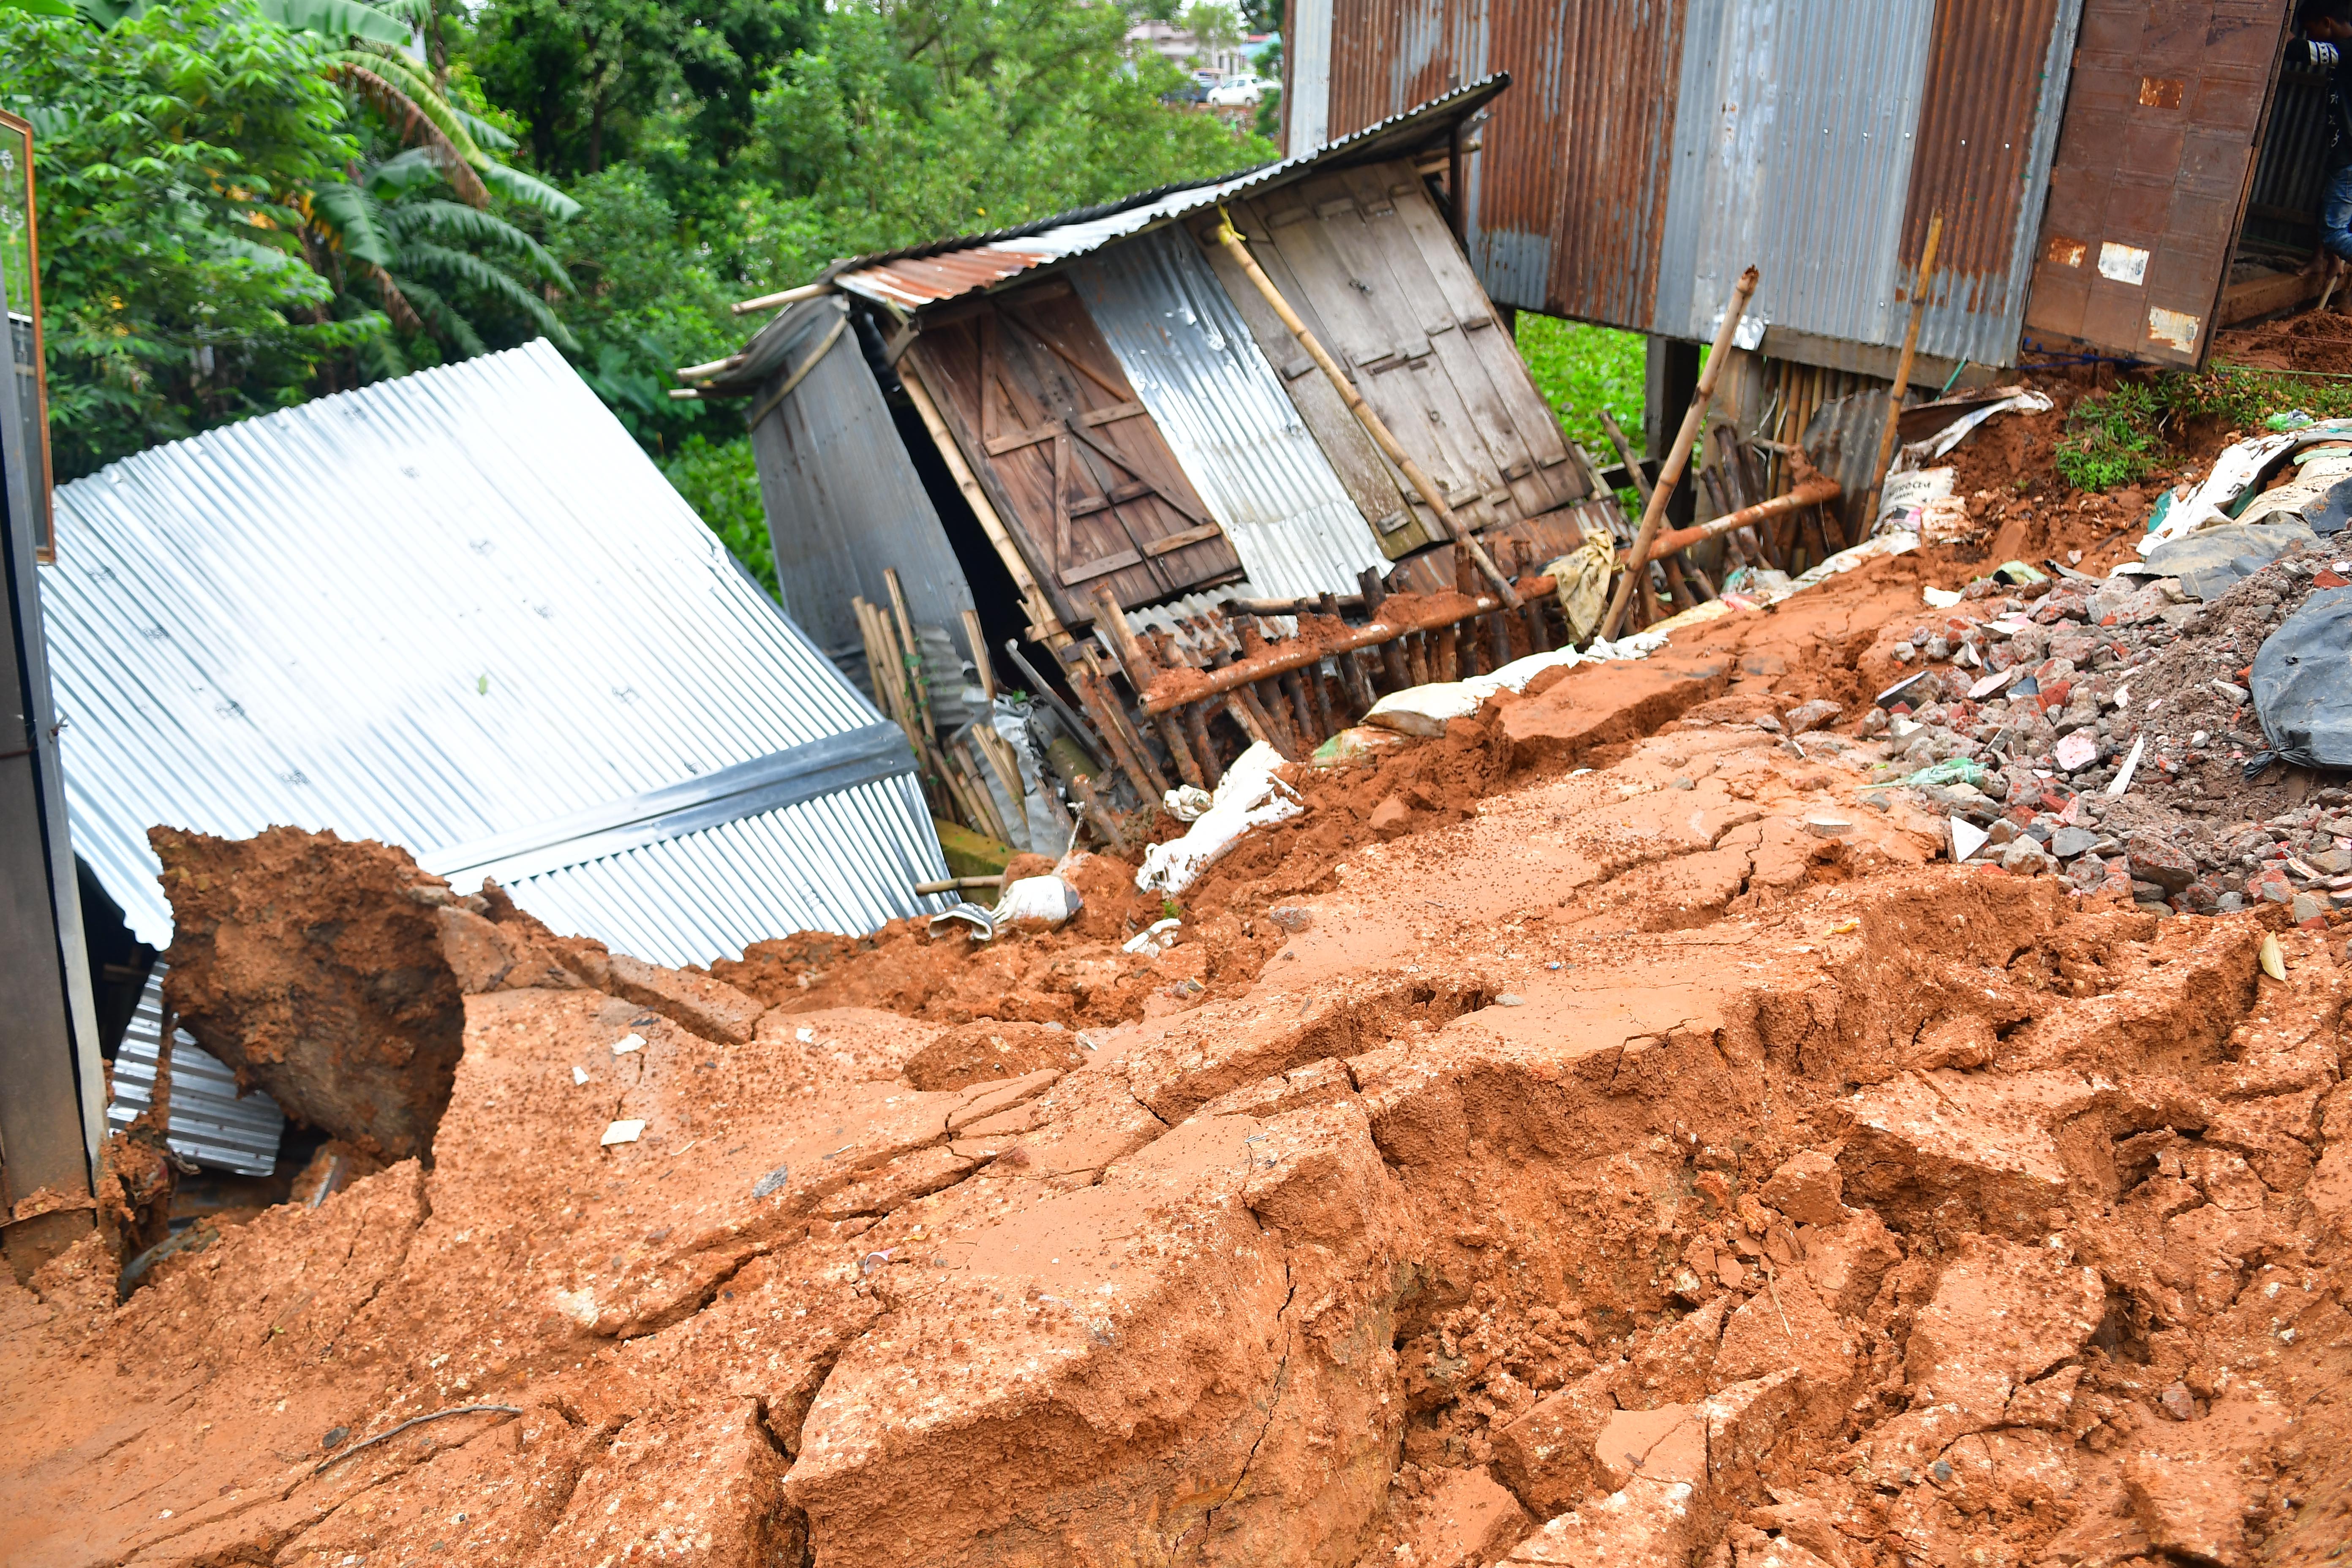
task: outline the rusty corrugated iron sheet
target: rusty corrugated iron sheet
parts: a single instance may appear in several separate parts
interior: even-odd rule
[[[1932,216],[1941,211],[1944,224],[1924,343],[1934,353],[1985,347],[1964,317],[2003,322],[2007,344],[2014,345],[2039,226],[2040,202],[2028,199],[2046,179],[2063,91],[2053,100],[2044,91],[2059,21],[2074,7],[2063,0],[1942,0],[1936,8],[1897,263],[1906,309]]]
[[[1706,341],[1736,272],[1754,261],[1764,274],[1757,312],[1793,342],[1771,352],[1804,357],[1804,338],[1890,349],[1899,344],[1927,213],[1946,205],[1951,283],[1938,289],[1922,333],[1924,353],[1993,363],[2013,361],[2081,0],[1949,0],[1888,6],[1875,0],[1333,0],[1329,124],[1335,134],[1393,110],[1406,92],[1488,69],[1508,70],[1519,87],[1496,105],[1469,170],[1469,249],[1496,300],[1625,328]]]
[[[1548,4],[1432,0],[1401,7],[1341,0],[1333,31],[1330,123],[1336,132],[1375,121],[1460,77],[1507,69],[1517,85],[1495,105],[1479,135],[1483,150],[1469,160],[1468,250],[1492,299],[1506,305],[1630,326],[1647,326],[1654,300],[1684,29],[1683,0],[1552,0]]]
[[[910,310],[983,288],[1057,258],[1054,252],[1011,242],[992,242],[979,247],[935,256],[906,258],[838,276],[835,280],[845,289],[879,299]]]

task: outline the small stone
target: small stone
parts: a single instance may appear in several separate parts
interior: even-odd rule
[[[1896,643],[1890,651],[1891,657],[1899,664],[1909,664],[1918,657],[1916,651],[1909,643]]]
[[[2245,907],[2245,900],[2242,894],[2235,891],[2226,891],[2219,895],[2217,901],[2218,912],[2227,913],[2242,911]]]
[[[2028,837],[2013,841],[2004,848],[2000,859],[2001,868],[2013,874],[2032,875],[2054,869],[2055,862],[2042,851],[2037,842]]]
[[[2210,683],[2213,689],[2233,706],[2242,705],[2248,700],[2249,694],[2246,689],[2229,681],[2217,679]]]
[[[2183,912],[2208,915],[2218,912],[2219,900],[2214,890],[2201,882],[2195,882],[2173,897],[2173,905]]]
[[[2132,834],[2126,847],[2131,874],[2136,880],[2154,883],[2166,893],[2179,892],[2197,879],[2197,866],[2189,854],[2167,838],[2150,831]]]
[[[1842,705],[1824,700],[1817,699],[1800,704],[1788,711],[1785,721],[1790,734],[1799,735],[1833,724],[1843,712]]]
[[[1282,906],[1268,910],[1268,919],[1282,929],[1295,933],[1307,930],[1313,922],[1312,911],[1307,908],[1296,906]]]
[[[1922,648],[1923,657],[1930,662],[1942,662],[1949,659],[1951,651],[1949,642],[1942,636],[1932,636]]]
[[[2328,906],[2310,892],[2299,892],[2294,896],[2291,905],[2292,917],[2297,923],[2324,918]]]
[[[1494,1005],[1501,1006],[1517,1007],[1524,1005],[1524,998],[1515,994],[1507,992],[1497,994],[1494,999]]]
[[[2098,749],[2096,735],[2084,723],[2077,723],[2070,731],[2063,735],[2053,750],[2053,759],[2060,768],[2071,773],[2080,771],[2093,764],[2097,760]],[[2078,710],[2069,709],[2065,714],[2068,721],[2076,720]]]
[[[2090,830],[2074,826],[2062,826],[2053,833],[2048,847],[2051,852],[2062,860],[2070,860],[2092,851],[2097,845],[2100,836]]]
[[[1804,817],[1803,825],[1807,832],[1817,837],[1842,837],[1851,833],[1853,826],[1850,820],[1835,816],[1817,814]]]
[[[2019,836],[2019,830],[2015,823],[2003,816],[1994,821],[1988,829],[1988,839],[1992,845],[2000,846],[2010,843]]]
[[[1784,733],[1784,726],[1779,719],[1768,714],[1758,717],[1755,721],[1756,727],[1767,732],[1777,734]]]
[[[2352,850],[2329,848],[2311,851],[2305,858],[2316,870],[2330,876],[2352,873]]]
[[[1675,777],[1670,781],[1668,787],[1678,790],[1693,790],[1696,787],[1695,781],[1688,777]]]
[[[326,1432],[321,1446],[323,1450],[331,1451],[339,1447],[348,1438],[350,1432],[348,1426],[339,1426]]]

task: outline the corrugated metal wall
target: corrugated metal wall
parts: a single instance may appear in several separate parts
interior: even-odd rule
[[[1385,562],[1364,520],[1265,361],[1236,309],[1183,228],[1171,226],[1114,246],[1075,264],[1071,274],[1083,301],[1187,476],[1240,555],[1253,589],[1268,596],[1291,597],[1350,584],[1361,570]]]
[[[961,613],[975,605],[971,590],[929,496],[909,463],[893,419],[846,321],[845,302],[836,295],[794,305],[772,329],[782,340],[778,365],[754,394],[754,413],[804,365],[803,378],[756,421],[751,434],[771,540],[786,613],[864,692],[873,692],[852,599],[889,605],[885,569],[898,570],[912,619],[918,626],[954,629],[961,643]],[[812,363],[811,357],[830,336],[832,345]]]
[[[1763,274],[1755,312],[1786,333],[1891,349],[1903,336],[1910,282],[1930,213],[1946,210],[1951,274],[1937,289],[1921,338],[1927,353],[2006,363],[2014,355],[2080,0],[1334,0],[1328,123],[1335,134],[1368,122],[1455,77],[1507,69],[1515,84],[1496,104],[1470,173],[1471,253],[1497,301],[1630,329],[1705,340],[1739,268],[1755,262]]]

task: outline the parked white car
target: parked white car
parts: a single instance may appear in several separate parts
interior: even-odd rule
[[[1206,102],[1213,107],[1254,107],[1260,103],[1266,91],[1279,85],[1270,80],[1253,75],[1241,75],[1221,82],[1208,89]]]

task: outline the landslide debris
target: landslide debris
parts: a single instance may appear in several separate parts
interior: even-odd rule
[[[236,1070],[241,1089],[266,1089],[290,1116],[386,1159],[404,1159],[425,1152],[448,1097],[463,1041],[463,994],[442,954],[436,908],[411,894],[429,887],[406,853],[369,841],[348,845],[332,836],[276,826],[245,841],[158,827],[149,833],[174,917],[173,942],[166,954],[165,1005],[205,1048]]]
[[[0,1299],[11,1394],[0,1405],[0,1512],[11,1561],[896,1563],[1551,1564],[2244,1562],[2339,1544],[2352,1202],[2341,940],[2265,913],[2164,919],[2054,879],[1934,863],[1933,820],[1856,799],[1854,763],[1699,708],[1603,768],[1496,795],[1455,824],[1351,848],[1234,994],[1099,1029],[915,1019],[863,1007],[765,1007],[742,1032],[711,982],[563,947],[571,966],[463,994],[464,1048],[432,1152],[228,1230],[110,1311],[59,1276]],[[513,1406],[429,1421],[319,1471],[348,1446],[456,1405]],[[1660,930],[1630,929],[1664,900],[1715,910]],[[2279,942],[2284,982],[2256,963],[2264,935]],[[621,1119],[645,1123],[635,1143],[599,1143]]]

